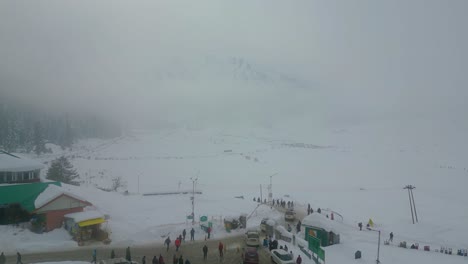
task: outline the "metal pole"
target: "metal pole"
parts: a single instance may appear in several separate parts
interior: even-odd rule
[[[199,179],[197,178],[189,178],[192,180],[193,184],[192,195],[191,200],[192,198],[192,225],[196,224],[195,223],[194,205],[195,199],[195,192],[194,188],[195,186],[195,182]]]
[[[418,222],[418,220],[416,208],[414,200],[414,198],[412,190],[416,188],[417,187],[411,186],[411,196],[414,209],[415,217],[416,218],[416,222]]]
[[[262,186],[260,183],[260,201],[258,202],[261,202],[263,198],[262,195]]]
[[[409,200],[411,212],[413,224],[415,224],[413,211],[413,207],[411,198],[410,189],[410,185],[408,185],[403,188],[408,190],[408,192]]]
[[[379,233],[378,241],[378,245],[377,258],[376,263],[379,264],[380,262],[379,258],[380,244],[380,238],[381,232],[379,229],[378,233]]]
[[[272,177],[278,174],[279,173],[276,173],[270,176],[269,194],[269,201],[270,205],[272,202],[272,198],[273,200],[272,195]]]

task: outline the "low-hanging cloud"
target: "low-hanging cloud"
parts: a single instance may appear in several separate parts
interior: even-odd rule
[[[303,1],[230,1],[1,1],[0,6],[0,92],[2,97],[14,97],[21,101],[71,111],[93,111],[130,120],[161,120],[183,122],[194,120],[208,123],[221,120],[226,122],[271,123],[278,119],[301,116],[311,119],[331,118],[348,119],[365,116],[451,115],[465,112],[467,55],[466,1],[396,1],[386,2],[364,1],[329,1],[325,2]]]

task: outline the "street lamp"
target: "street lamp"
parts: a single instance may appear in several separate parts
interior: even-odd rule
[[[195,188],[194,190],[195,185],[196,181],[197,183],[198,177],[194,178],[192,177],[189,179],[191,179],[193,183],[192,196],[191,198],[192,202],[192,225],[196,224],[195,223],[194,207],[195,195]]]
[[[275,173],[275,174],[269,176],[270,178],[269,193],[269,201],[270,205],[272,202],[272,198],[273,200],[272,195],[272,177],[278,174],[279,173]]]

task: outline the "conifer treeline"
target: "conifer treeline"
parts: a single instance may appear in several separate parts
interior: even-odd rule
[[[0,148],[10,152],[34,152],[37,154],[44,153],[48,151],[44,143],[53,143],[64,148],[69,148],[77,139],[88,138],[108,138],[120,136],[121,132],[120,126],[112,122],[99,117],[96,115],[91,116],[87,115],[73,115],[61,113],[60,114],[41,111],[27,107],[15,106],[0,102]]]

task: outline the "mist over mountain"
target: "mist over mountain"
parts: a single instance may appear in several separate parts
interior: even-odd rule
[[[466,32],[466,1],[452,1],[448,4],[438,1],[400,1],[328,2],[302,1],[291,3],[280,1],[259,2],[241,1],[230,2],[208,1],[189,3],[178,1],[165,2],[89,1],[1,1],[0,6],[0,96],[11,103],[18,102],[61,113],[97,114],[121,122],[123,127],[195,126],[228,125],[244,127],[259,126],[272,127],[276,124],[287,123],[300,126],[305,123],[320,126],[330,124],[357,124],[388,120],[412,119],[463,120],[466,112],[467,54],[468,38]]]

